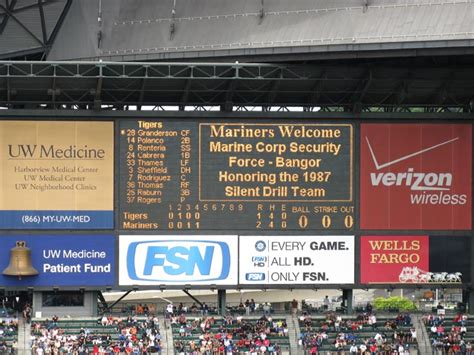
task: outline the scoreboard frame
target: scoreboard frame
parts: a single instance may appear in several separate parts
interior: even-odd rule
[[[354,275],[355,283],[346,285],[298,284],[291,288],[319,289],[330,288],[392,288],[396,287],[411,288],[431,288],[435,287],[452,288],[474,288],[474,262],[470,264],[471,281],[454,284],[399,284],[392,283],[370,284],[360,284],[360,242],[361,236],[398,236],[429,235],[430,239],[438,236],[463,237],[473,237],[474,228],[466,230],[361,230],[360,225],[360,127],[361,123],[404,123],[414,124],[423,123],[446,124],[474,124],[474,114],[464,113],[366,113],[358,114],[344,113],[296,112],[228,112],[143,112],[139,111],[133,112],[114,111],[110,112],[55,110],[12,110],[0,111],[0,120],[29,120],[52,121],[61,120],[84,121],[113,121],[115,128],[114,196],[114,228],[110,230],[92,230],[88,232],[98,236],[113,233],[116,237],[116,260],[118,260],[118,235],[153,234],[189,235],[196,234],[196,231],[123,231],[118,228],[119,186],[117,179],[119,168],[119,148],[117,142],[119,135],[119,120],[191,119],[202,120],[259,120],[273,122],[288,120],[315,122],[347,122],[354,125],[353,177],[354,219],[353,230],[347,233],[355,236]],[[53,235],[64,234],[64,230],[0,230],[1,234],[9,235],[22,234],[40,235],[46,232]],[[257,232],[262,235],[283,235],[294,234],[299,236],[314,235],[314,230],[294,231],[264,231]],[[168,289],[209,289],[213,285],[164,285]],[[218,287],[224,289],[261,289],[263,286],[235,285],[223,285]],[[202,230],[198,233],[204,235],[227,234],[236,234],[233,230]],[[118,274],[115,285],[104,285],[104,286],[121,289],[136,289],[136,286],[118,286]],[[340,230],[324,230],[325,235],[341,235]],[[153,286],[140,286],[139,289],[153,289],[162,288],[163,284]],[[72,236],[83,234],[83,230],[67,231]],[[1,288],[27,289],[23,286],[8,286],[0,285]],[[268,288],[286,289],[289,285],[273,285]],[[241,235],[252,235],[256,232],[247,230],[237,233]],[[82,285],[85,290],[96,290],[101,287]],[[474,244],[471,240],[469,254],[474,256]],[[35,287],[35,290],[50,290],[54,285],[50,287]],[[474,213],[471,200],[471,214],[474,219]],[[65,290],[78,288],[74,287],[64,287]],[[471,190],[474,185],[471,178]]]

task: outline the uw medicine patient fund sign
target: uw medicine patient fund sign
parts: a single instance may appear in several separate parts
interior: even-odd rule
[[[42,286],[46,287],[57,286],[111,286],[115,284],[115,236],[111,235],[96,234],[92,235],[77,234],[73,235],[0,235],[0,285],[7,286]],[[37,275],[20,277],[3,275],[2,271],[10,265],[14,265],[15,261],[11,249],[16,247],[17,242],[24,242],[30,251],[32,265],[38,273]]]
[[[239,268],[239,283],[258,286],[263,284],[272,285],[282,284],[286,285],[305,284],[349,284],[354,283],[354,236],[240,236],[239,243],[240,247]]]
[[[108,229],[113,227],[113,122],[1,121],[0,126],[0,229]]]

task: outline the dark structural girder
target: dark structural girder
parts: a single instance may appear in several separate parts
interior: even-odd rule
[[[267,108],[281,106],[340,108],[348,112],[358,112],[384,108],[391,112],[407,108],[422,107],[461,109],[469,111],[474,103],[474,65],[401,67],[347,63],[339,64],[289,65],[230,63],[127,63],[105,62],[26,62],[0,61],[0,105],[7,107],[20,107],[24,105],[46,105],[52,108],[61,105],[75,105],[96,110],[105,105],[120,107],[135,105],[140,107],[147,105],[159,106],[174,105],[181,107],[188,106],[218,106],[228,111],[232,107],[259,106]]]

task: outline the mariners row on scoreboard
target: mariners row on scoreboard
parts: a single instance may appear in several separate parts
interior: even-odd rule
[[[94,286],[223,285],[263,286],[284,285],[331,285],[356,283],[355,274],[355,236],[255,236],[219,235],[121,235],[118,239],[118,254],[116,250],[116,239],[114,235],[98,235],[83,234],[72,237],[68,235],[0,235],[0,286],[35,286],[42,287],[65,286]],[[419,236],[360,236],[360,284],[389,284],[467,283],[471,281],[470,269],[471,242],[470,237]],[[17,275],[9,273],[12,267],[16,270],[23,268]]]
[[[0,134],[2,138],[0,145],[0,229],[114,229],[114,148],[117,143],[112,122],[46,121],[23,121],[0,121]],[[400,123],[380,124],[362,123],[358,132],[360,146],[360,230],[472,230],[472,124],[436,124]],[[337,166],[337,161],[328,154],[324,164]],[[348,141],[354,141],[353,123],[347,123],[351,127]],[[121,170],[125,168],[127,157],[120,157]],[[354,160],[351,149],[345,162]],[[328,185],[319,183],[318,187],[322,192]],[[306,167],[308,171],[317,171],[318,167]],[[256,123],[242,122],[242,127]],[[338,181],[339,189],[347,187]],[[306,125],[317,125],[318,120]],[[357,205],[351,194],[351,202]],[[126,201],[119,201],[120,207]],[[203,183],[209,180],[204,176]],[[351,175],[348,181],[354,181]]]

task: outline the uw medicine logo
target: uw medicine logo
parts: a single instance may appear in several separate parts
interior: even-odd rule
[[[187,284],[231,284],[237,282],[237,256],[231,252],[237,250],[237,236],[120,236],[120,277],[119,284],[124,285],[141,285],[170,284],[174,285]]]
[[[361,153],[361,229],[409,229],[413,230],[428,229],[448,229],[458,230],[471,229],[471,192],[472,126],[464,124],[362,124],[360,137]]]

